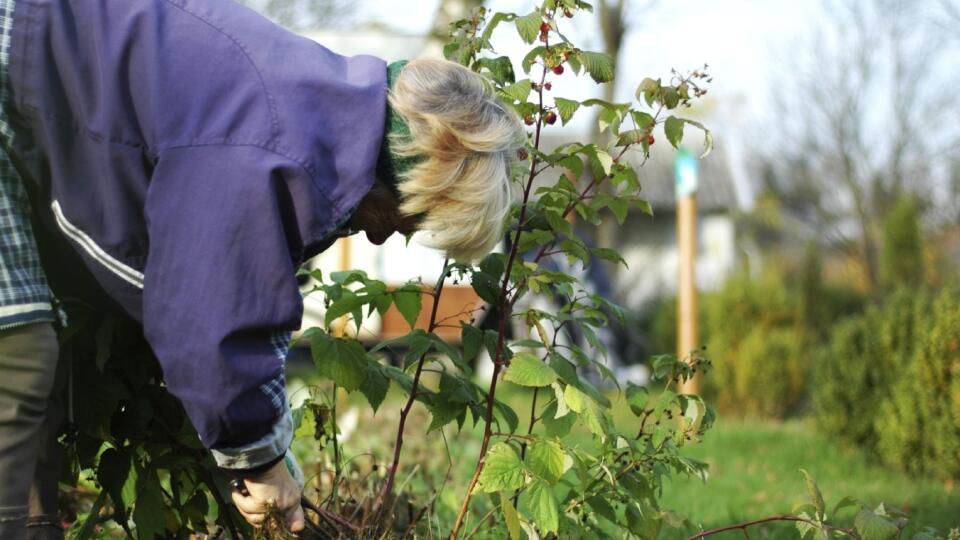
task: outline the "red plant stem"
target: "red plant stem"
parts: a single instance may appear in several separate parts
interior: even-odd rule
[[[509,283],[513,265],[518,255],[518,250],[523,227],[518,226],[504,272],[498,304],[502,307],[498,327],[498,336],[493,360],[494,368],[487,396],[487,403],[483,438],[476,466],[449,537],[452,540],[456,539],[469,506],[473,491],[485,464],[485,459],[492,432],[493,413],[497,384],[500,372],[503,366],[502,355],[506,328],[516,296],[508,299]],[[517,223],[524,224],[532,187],[537,174],[538,156],[534,153],[531,159],[530,170],[524,191]],[[542,115],[538,115],[533,148],[539,149],[543,122]],[[544,67],[538,88],[539,110],[543,111],[543,85],[548,70]]]
[[[418,360],[417,367],[413,378],[411,391],[401,412],[395,444],[393,461],[388,473],[387,479],[378,497],[374,507],[375,511],[379,510],[386,499],[392,492],[401,454],[406,421],[418,394],[419,384],[427,354],[426,351]],[[448,273],[449,263],[449,258],[444,261],[443,270],[433,290],[433,303],[429,326],[429,332],[435,331],[440,296]]]
[[[726,526],[707,530],[687,538],[684,540],[697,540],[721,533],[737,529],[744,530],[748,527],[770,522],[784,521],[789,522],[803,522],[815,525],[819,525],[819,523],[802,517],[787,515],[777,515],[764,518]],[[856,538],[849,529],[834,527],[827,525],[822,525],[829,531],[833,531],[841,533],[851,537]]]

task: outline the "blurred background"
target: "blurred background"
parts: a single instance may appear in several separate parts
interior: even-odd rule
[[[595,0],[594,12],[560,28],[582,49],[605,51],[617,60],[617,82],[601,86],[571,74],[555,78],[553,95],[629,102],[640,80],[709,67],[709,93],[686,115],[706,124],[714,133],[716,150],[698,164],[696,277],[698,337],[715,367],[700,388],[722,415],[714,436],[692,452],[714,465],[708,486],[678,483],[667,498],[705,521],[722,522],[772,511],[789,512],[800,485],[797,466],[811,468],[829,493],[878,498],[918,510],[920,519],[941,528],[960,525],[960,291],[960,0]],[[650,159],[641,170],[641,182],[655,216],[635,212],[619,227],[614,221],[581,232],[595,244],[620,250],[629,266],[616,268],[597,261],[589,272],[592,284],[628,310],[627,322],[610,327],[611,367],[641,383],[649,355],[677,351],[678,244],[673,150],[659,132]],[[244,0],[250,7],[341,54],[371,54],[388,60],[441,55],[449,24],[481,5],[491,10],[527,14],[534,4],[517,0],[407,0],[399,3],[358,0]],[[378,278],[400,283],[412,278],[434,279],[442,264],[439,254],[395,238],[381,251],[354,236],[313,262],[325,270],[359,266]],[[544,147],[595,138],[596,119],[582,113],[566,126],[548,126]],[[501,25],[492,38],[499,54],[520,58],[525,48],[510,25]],[[690,133],[685,141],[696,154],[700,144]],[[367,328],[373,338],[385,329]]]

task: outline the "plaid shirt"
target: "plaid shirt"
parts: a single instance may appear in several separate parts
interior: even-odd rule
[[[30,222],[30,202],[19,176],[10,159],[6,149],[10,147],[15,136],[8,122],[6,110],[9,96],[8,75],[9,47],[15,0],[0,0],[0,330],[37,322],[54,320],[49,290],[39,258]]]

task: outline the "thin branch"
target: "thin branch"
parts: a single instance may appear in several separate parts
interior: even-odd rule
[[[420,378],[422,374],[427,353],[425,352],[418,360],[411,390],[406,403],[401,412],[395,444],[393,462],[388,473],[387,479],[378,497],[374,507],[375,511],[380,509],[387,497],[391,494],[399,464],[403,443],[403,439],[406,421],[418,394]],[[434,300],[431,312],[429,327],[429,332],[433,332],[436,328],[439,299],[447,276],[449,272],[449,257],[444,262],[443,269],[433,290]]]
[[[835,532],[846,535],[851,538],[858,538],[852,529],[841,528],[819,523],[812,520],[796,516],[788,515],[778,515],[731,525],[707,530],[686,538],[685,540],[697,540],[725,532],[735,530],[744,530],[748,527],[766,523],[782,521],[787,522],[802,522],[817,526],[822,525],[824,529],[830,532]]]

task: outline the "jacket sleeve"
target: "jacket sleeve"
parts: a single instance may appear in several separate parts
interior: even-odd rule
[[[204,445],[212,450],[220,467],[247,470],[276,459],[285,452],[292,438],[292,427],[284,387],[284,363],[290,332],[299,327],[303,308],[291,254],[299,251],[285,179],[299,172],[294,162],[254,146],[204,146],[161,151],[146,196],[146,213],[150,244],[143,291],[145,333],[161,363],[168,388],[182,402]]]

